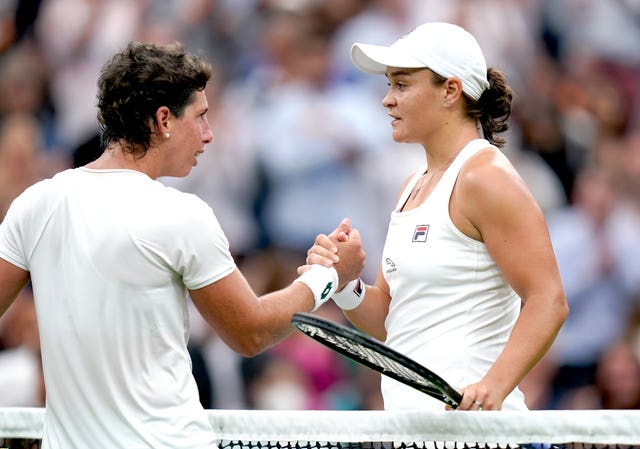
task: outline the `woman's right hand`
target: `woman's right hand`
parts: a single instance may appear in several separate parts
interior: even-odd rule
[[[307,252],[306,264],[298,268],[297,273],[301,274],[308,270],[311,264],[319,264],[328,267],[335,267],[338,273],[339,279],[339,286],[338,290],[340,290],[350,281],[357,278],[361,275],[366,257],[365,253],[362,249],[362,245],[358,229],[351,229],[349,219],[345,218],[330,235],[320,234],[316,237],[314,244]]]

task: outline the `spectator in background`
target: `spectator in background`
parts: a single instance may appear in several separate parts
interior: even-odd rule
[[[521,144],[524,151],[538,156],[551,168],[561,182],[565,202],[569,201],[577,168],[581,164],[585,154],[593,141],[591,129],[593,120],[582,108],[567,106],[565,114],[560,110],[558,97],[573,98],[571,94],[576,91],[561,77],[561,71],[556,61],[541,53],[536,58],[537,64],[534,64],[530,72],[523,77],[524,88],[518,92],[518,101],[514,111],[513,119],[521,133]],[[579,137],[580,143],[571,142],[566,133],[565,125],[569,120],[566,116],[578,118],[574,121],[582,125],[577,129],[587,131]],[[554,94],[560,81],[565,88],[559,96]]]
[[[331,50],[337,74],[342,79],[351,80],[359,85],[369,86],[372,90],[371,94],[377,99],[383,95],[384,89],[384,83],[377,83],[354,67],[350,62],[348,51],[354,41],[365,41],[381,45],[389,42],[421,23],[421,15],[412,11],[413,2],[394,0],[370,0],[354,17],[339,26],[335,31]]]
[[[9,116],[5,116],[0,125],[0,222],[3,218],[11,202],[27,187],[43,178],[47,173],[47,160],[42,148],[41,133],[36,120],[30,115],[16,113]]]
[[[361,205],[360,215],[350,217],[355,225],[367,229],[366,234],[377,232],[376,199],[366,183],[360,182],[366,153],[378,150],[376,138],[378,131],[366,120],[371,114],[372,102],[364,89],[334,80],[330,53],[331,34],[317,24],[314,18],[300,13],[276,9],[267,17],[264,30],[265,63],[256,67],[246,81],[233,85],[229,100],[245,106],[249,114],[245,118],[255,135],[253,153],[260,180],[256,217],[262,232],[260,244],[275,261],[272,288],[287,284],[300,256],[306,252],[305,242],[311,241],[320,230],[341,220],[356,202]],[[278,279],[281,273],[287,273],[287,277]]]
[[[603,353],[624,334],[629,314],[633,308],[633,299],[640,289],[640,223],[630,206],[621,200],[615,176],[609,170],[599,167],[587,167],[579,173],[572,198],[572,204],[549,217],[550,233],[571,312],[550,351],[550,359],[558,366],[553,382],[554,389],[551,407],[556,407],[561,404],[566,393],[577,388],[595,383],[598,362]]]
[[[540,154],[529,150],[523,143],[523,138],[521,130],[517,123],[513,123],[507,133],[508,139],[503,151],[507,156],[529,188],[545,215],[550,214],[567,204],[567,197],[561,179],[551,166],[549,166]]]
[[[635,126],[628,131],[625,135],[618,139],[611,139],[607,147],[610,160],[613,166],[617,168],[617,173],[622,184],[622,192],[625,199],[633,206],[633,210],[640,215],[640,107],[639,110],[638,120]]]
[[[0,117],[7,117],[13,114],[22,114],[29,115],[37,120],[38,128],[36,132],[42,143],[42,148],[49,156],[50,162],[60,168],[68,162],[66,152],[67,148],[63,146],[60,137],[60,131],[57,127],[55,109],[50,101],[49,88],[50,73],[42,62],[41,48],[33,41],[25,41],[15,46],[0,58]]]
[[[640,409],[640,358],[633,344],[625,340],[620,340],[609,345],[598,360],[595,375],[595,380],[593,384],[575,390],[566,395],[560,405],[561,409],[612,409],[629,410]]]
[[[142,30],[142,16],[150,2],[143,0],[48,0],[42,3],[38,20],[35,25],[35,34],[41,47],[42,61],[49,77],[51,100],[56,112],[56,126],[60,134],[61,144],[70,151],[91,137],[97,130],[95,119],[96,80],[103,63],[114,52],[136,38]]]

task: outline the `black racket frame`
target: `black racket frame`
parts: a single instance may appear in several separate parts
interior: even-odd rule
[[[462,395],[437,374],[406,356],[396,351],[377,340],[355,329],[322,318],[311,314],[299,312],[294,314],[291,323],[294,327],[308,336],[342,355],[386,376],[390,377],[441,401],[455,409],[459,406]],[[424,381],[424,383],[402,375],[395,371],[389,370],[375,363],[356,352],[352,352],[340,345],[321,336],[317,331],[319,329],[330,334],[350,341],[357,347],[363,347],[378,354],[387,359],[405,368]]]

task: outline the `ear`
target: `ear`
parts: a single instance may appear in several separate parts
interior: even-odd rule
[[[162,106],[157,109],[155,116],[155,126],[157,131],[160,136],[164,136],[168,132],[170,132],[172,115],[170,110],[167,106]]]
[[[453,77],[446,79],[443,85],[443,103],[445,107],[449,107],[456,103],[458,99],[462,96],[462,82],[456,77]]]

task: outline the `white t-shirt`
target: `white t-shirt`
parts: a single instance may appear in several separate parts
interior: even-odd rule
[[[140,172],[128,170],[92,170],[85,167],[62,172],[29,188],[15,200],[0,228],[0,257],[30,272],[39,324],[47,398],[43,448],[211,448],[216,438],[199,400],[186,345],[188,340],[187,289],[201,288],[223,278],[235,269],[226,239],[211,208],[195,196],[169,188]]]
[[[390,289],[391,300],[385,324],[388,345],[435,372],[457,389],[478,381],[485,375],[503,349],[519,314],[521,300],[507,283],[484,244],[461,233],[452,222],[448,210],[450,196],[461,167],[467,159],[479,150],[491,146],[486,140],[475,140],[466,145],[445,173],[429,197],[416,209],[399,212],[423,170],[417,173],[408,184],[391,216],[388,233],[382,257],[382,270]],[[444,410],[444,404],[416,390],[383,376],[382,387],[385,409],[415,409]],[[523,395],[517,389],[504,400],[503,409],[526,410]]]

